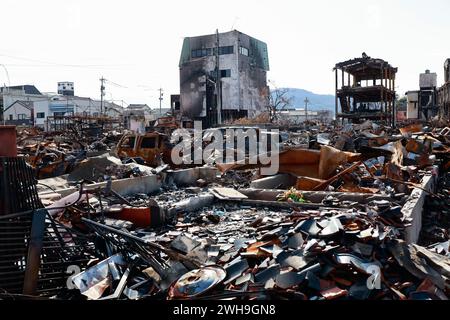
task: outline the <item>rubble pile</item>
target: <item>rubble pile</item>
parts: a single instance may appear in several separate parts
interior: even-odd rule
[[[70,276],[70,285],[47,297],[58,299],[86,299],[97,300],[120,299],[201,299],[400,300],[447,300],[450,295],[450,175],[450,130],[411,125],[397,129],[367,121],[361,124],[350,124],[343,127],[316,125],[283,135],[279,157],[279,174],[263,175],[262,165],[239,162],[174,166],[164,163],[161,154],[170,150],[163,135],[154,133],[139,136],[117,132],[101,133],[94,130],[69,132],[59,136],[51,136],[35,131],[20,132],[19,152],[39,173],[38,178],[58,176],[39,180],[39,203],[30,203],[32,210],[43,209],[49,214],[44,220],[55,228],[70,230],[71,237],[60,239],[66,247],[82,244],[89,248],[89,262],[83,265],[79,273]],[[57,232],[47,232],[53,240],[59,237]],[[0,223],[10,220],[0,215]],[[116,144],[121,151],[115,155]],[[247,154],[248,150],[234,150]]]
[[[63,132],[44,132],[34,128],[32,129],[26,129],[19,132],[17,141],[18,149],[18,154],[25,157],[27,161],[36,171],[37,177],[41,179],[59,176],[71,172],[79,162],[88,157],[111,151],[115,146],[123,134],[116,131],[111,131],[101,134],[98,132],[75,130]]]
[[[373,201],[366,207],[353,204],[346,208],[330,208],[320,206],[316,209],[280,209],[275,202],[269,207],[248,205],[227,201],[217,201],[212,205],[194,212],[183,214],[179,213],[161,229],[136,228],[126,231],[122,227],[111,241],[110,229],[103,229],[90,220],[84,220],[105,242],[105,248],[114,248],[116,241],[142,241],[141,245],[151,250],[159,248],[153,257],[161,261],[154,261],[141,252],[130,249],[109,251],[108,258],[75,277],[74,283],[83,295],[91,299],[127,298],[132,299],[157,298],[171,299],[218,298],[261,299],[308,299],[312,300],[355,299],[392,299],[396,300],[413,299],[447,299],[449,293],[448,281],[450,266],[450,258],[417,245],[407,245],[400,237],[401,222],[399,207],[393,207],[388,201]],[[103,266],[110,264],[109,270]]]

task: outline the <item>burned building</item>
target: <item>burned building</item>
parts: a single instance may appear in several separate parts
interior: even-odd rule
[[[395,123],[395,101],[396,97],[395,88],[395,80],[398,69],[392,66],[385,60],[372,58],[363,53],[362,57],[339,63],[334,67],[336,83],[336,118],[347,119],[353,122],[361,121],[366,119],[387,121],[391,123]]]
[[[268,96],[269,92],[266,75],[269,68],[267,44],[235,30],[230,32],[185,38],[180,59],[180,89],[181,115],[182,119],[201,120],[208,127],[233,119],[245,117],[253,117],[266,109],[268,105]]]
[[[420,90],[416,91],[408,91],[406,94],[408,103],[407,110],[407,119],[430,120],[437,115],[438,111],[437,98],[437,73],[431,73],[430,70],[426,70],[425,73],[420,73],[419,84]]]
[[[447,59],[444,65],[444,78],[445,82],[443,86],[439,88],[438,93],[438,100],[439,112],[440,118],[449,120],[450,118],[450,59]]]

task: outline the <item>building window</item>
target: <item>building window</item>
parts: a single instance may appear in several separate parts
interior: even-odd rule
[[[53,115],[55,117],[64,117],[65,113],[66,112],[54,112]]]
[[[191,55],[192,58],[199,58],[212,55],[212,49],[210,48],[203,48],[205,49],[200,49],[192,50]]]
[[[231,77],[231,70],[229,69],[225,69],[227,70],[220,70],[220,74],[221,78],[224,78]]]
[[[45,112],[38,112],[36,115],[36,117],[40,119],[45,118]]]
[[[240,54],[245,56],[249,56],[249,50],[247,48],[240,46],[239,48],[239,52]]]
[[[214,48],[206,48],[204,49],[196,49],[191,51],[191,58],[196,59],[194,58],[199,58],[207,56],[215,55],[218,49]],[[221,46],[223,47],[219,47],[219,55],[232,54],[234,53],[234,46]]]
[[[234,46],[222,46],[224,47],[219,47],[219,55],[233,54],[234,52]]]
[[[26,118],[26,114],[18,114],[18,120],[25,120]]]
[[[13,116],[11,113],[9,116],[9,120],[12,121],[13,120]]]

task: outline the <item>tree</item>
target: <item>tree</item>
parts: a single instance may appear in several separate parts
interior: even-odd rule
[[[397,110],[406,110],[407,106],[407,98],[406,96],[400,97],[397,94],[396,101]]]
[[[278,88],[271,82],[274,86],[274,90],[271,91],[269,95],[269,102],[268,109],[270,117],[271,122],[272,122],[277,119],[277,115],[280,111],[284,110],[290,106],[292,105],[292,97],[289,97],[288,94],[289,93],[288,89],[282,88]]]

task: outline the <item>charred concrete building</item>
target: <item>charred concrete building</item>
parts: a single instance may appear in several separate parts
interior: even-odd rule
[[[430,120],[437,115],[438,111],[437,96],[437,73],[433,73],[426,69],[425,73],[420,73],[419,84],[420,90],[416,91],[409,91],[406,93],[407,99],[407,119]]]
[[[180,106],[182,120],[201,120],[206,128],[234,119],[245,117],[253,117],[266,109],[268,105],[269,90],[266,76],[269,66],[267,44],[235,30],[230,32],[185,38],[180,59]]]
[[[444,80],[445,82],[443,86],[439,88],[438,93],[438,97],[439,115],[441,119],[450,120],[450,59],[447,59],[444,65]]]
[[[375,120],[383,120],[391,123],[395,123],[395,101],[396,97],[395,88],[395,80],[398,69],[392,66],[385,60],[372,58],[363,53],[362,57],[338,63],[334,67],[336,86],[336,118],[347,119],[353,122],[356,122],[368,119]]]

